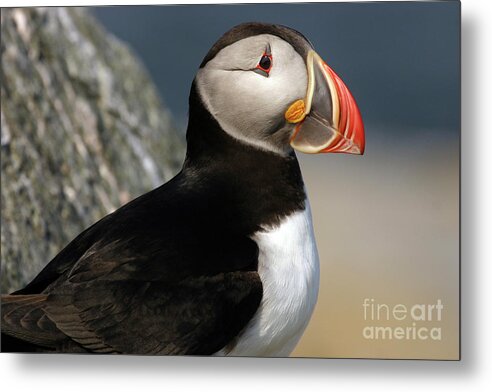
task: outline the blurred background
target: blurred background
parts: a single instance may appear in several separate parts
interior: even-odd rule
[[[105,171],[90,184],[108,183],[108,189],[87,191],[87,198],[73,214],[87,225],[105,211],[89,216],[86,210],[96,202],[90,196],[108,193],[106,210],[111,210],[155,183],[172,175],[160,169],[155,130],[165,121],[167,127],[184,136],[187,119],[188,93],[197,68],[210,47],[227,30],[240,22],[257,21],[284,24],[303,33],[323,58],[341,77],[353,93],[361,110],[366,130],[366,151],[364,156],[332,155],[298,155],[310,198],[321,265],[321,283],[318,303],[310,323],[293,355],[304,357],[457,359],[459,354],[459,176],[460,118],[460,3],[455,1],[441,2],[346,3],[101,7],[85,9],[119,40],[131,47],[157,88],[157,95],[138,95],[138,82],[132,85],[131,76],[120,85],[113,81],[102,83],[101,90],[122,89],[121,98],[105,92],[102,97],[109,100],[107,112],[98,113],[91,103],[80,105],[81,125],[72,131],[90,142],[101,137],[102,145],[92,149],[102,163],[120,156],[121,150],[115,149],[110,157],[97,155],[111,149],[115,137],[123,132],[129,151],[120,161],[113,180]],[[365,320],[362,306],[365,298],[374,299],[375,303],[393,305],[435,304],[439,298],[444,306],[441,322],[419,322],[418,326],[442,328],[442,340],[366,340],[361,333],[366,326],[412,326],[412,321],[383,320],[374,322]],[[99,45],[102,35],[73,16],[62,9],[50,9],[28,20],[41,23],[57,13],[53,26],[68,26],[72,16],[78,31],[88,35],[111,69],[119,68],[118,75],[125,75],[127,54],[113,48],[118,44]],[[80,59],[66,67],[69,75],[81,89],[68,97],[94,96],[94,89],[86,88],[100,82],[105,74],[98,72],[98,82],[88,78],[85,68],[73,77],[82,61],[97,70],[92,64],[93,49],[77,41],[77,34],[69,34],[70,47],[80,48]],[[16,137],[4,132],[9,121],[4,86],[2,79],[2,178],[10,171],[5,147],[14,148]],[[4,221],[15,208],[4,201],[2,192],[2,281],[4,293],[6,284],[4,244],[19,238],[5,229]],[[55,197],[81,197],[87,182],[83,178],[68,190],[64,188]],[[19,14],[14,17],[21,42],[28,35],[39,36]],[[157,100],[164,102],[163,118],[146,113],[138,104],[144,99],[147,107]],[[149,180],[125,192],[124,185],[136,176],[139,161]],[[176,170],[183,146],[178,140],[170,144],[167,156],[174,156],[169,168]],[[30,237],[22,237],[27,243],[49,238],[43,225]],[[4,24],[2,19],[2,69],[7,69],[9,51],[4,50]],[[82,167],[94,164],[93,173],[101,170],[101,164],[89,155]],[[65,230],[65,241],[77,234],[79,227],[75,225]],[[52,28],[48,42],[65,35]],[[39,269],[32,268],[18,281],[25,282]],[[107,123],[126,101],[124,113]],[[33,50],[39,63],[50,61]],[[65,186],[70,170],[56,184]],[[45,255],[54,255],[59,249],[52,245]],[[47,221],[55,219],[58,210],[55,206]],[[133,120],[133,106],[143,110]],[[15,253],[11,259],[18,263],[25,259]],[[12,69],[22,69],[23,63],[12,62]],[[18,196],[14,201],[23,197],[17,188],[10,193]],[[88,125],[97,127],[99,133],[95,136]],[[74,156],[71,149],[61,163]],[[145,144],[136,148],[136,140],[143,140]],[[17,181],[16,171],[12,171],[12,181]],[[83,175],[74,165],[76,177]],[[59,162],[50,163],[57,171]],[[39,252],[32,251],[28,256],[35,257]],[[47,130],[58,129],[49,123]],[[127,164],[135,156],[136,164]]]
[[[226,5],[96,8],[90,10],[108,30],[132,46],[144,63],[181,129],[185,130],[189,88],[198,66],[210,47],[227,30],[240,22],[257,21],[283,24],[302,32],[313,44],[317,51],[350,88],[360,107],[366,128],[366,152],[364,156],[329,155],[313,156],[298,154],[311,202],[321,265],[321,284],[318,303],[310,325],[293,355],[319,357],[422,358],[457,359],[459,351],[459,150],[460,114],[460,3],[446,2]],[[394,305],[435,304],[439,298],[444,305],[442,322],[421,325],[442,327],[442,341],[394,340],[365,340],[361,333],[367,325],[411,327],[411,322],[382,321],[373,323],[364,320],[362,305],[364,298],[373,298],[376,303]]]

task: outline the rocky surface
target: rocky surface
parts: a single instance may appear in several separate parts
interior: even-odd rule
[[[133,198],[163,183],[178,171],[183,158],[184,142],[172,123],[170,115],[163,106],[146,72],[129,48],[104,31],[84,10],[75,8],[2,9],[1,18],[1,291],[7,293],[24,285],[73,238],[86,227]]]

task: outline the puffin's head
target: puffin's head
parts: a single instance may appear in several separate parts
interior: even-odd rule
[[[304,153],[338,152],[362,154],[364,150],[364,129],[360,113],[353,97],[343,82],[314,50],[310,42],[300,33],[284,26],[255,23],[246,23],[235,27],[223,35],[214,45],[203,60],[195,80],[199,95],[206,108],[220,125],[222,129],[233,137],[251,145],[282,154],[289,153],[291,147]]]

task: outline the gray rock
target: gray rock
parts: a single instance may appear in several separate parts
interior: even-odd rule
[[[3,9],[1,15],[1,286],[4,294],[23,286],[72,239],[85,228],[133,198],[165,182],[179,170],[184,154],[184,139],[174,127],[170,115],[163,106],[146,72],[129,48],[107,33],[81,8],[26,8],[22,9]]]

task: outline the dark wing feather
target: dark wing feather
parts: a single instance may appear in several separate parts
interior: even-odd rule
[[[63,332],[90,351],[106,353],[110,352],[140,354],[189,354],[206,355],[214,353],[229,343],[253,316],[261,300],[261,283],[256,272],[233,272],[210,276],[204,276],[184,279],[171,287],[163,285],[159,282],[106,282],[102,281],[63,286],[51,297],[46,309],[49,316]]]
[[[2,351],[19,351],[23,352],[68,350],[72,352],[82,352],[86,351],[79,345],[60,331],[54,322],[47,316],[43,307],[46,305],[48,296],[44,294],[36,294],[34,295],[2,295],[1,299],[2,303]]]

